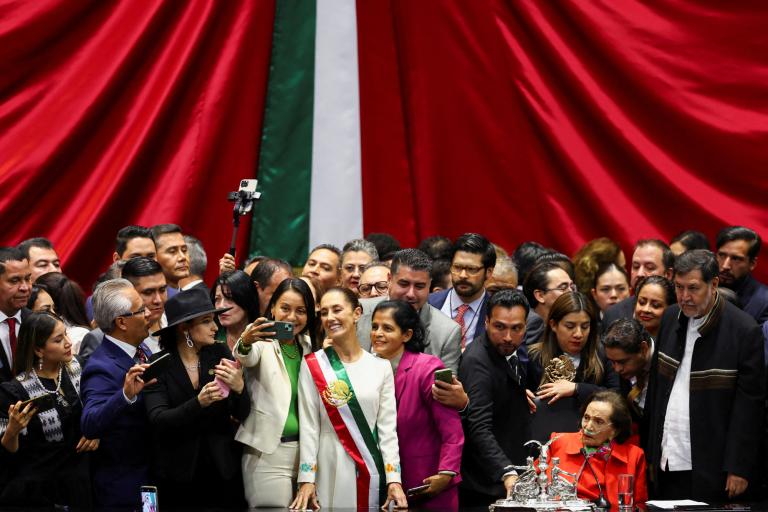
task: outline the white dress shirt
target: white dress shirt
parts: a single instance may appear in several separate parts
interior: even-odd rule
[[[690,428],[690,377],[692,357],[695,343],[699,336],[699,330],[706,317],[689,319],[686,338],[684,353],[674,380],[667,407],[662,438],[661,469],[667,471],[690,471],[692,467]]]
[[[486,320],[479,317],[479,311],[485,298],[485,292],[479,298],[472,302],[467,304],[469,307],[463,317],[465,329],[465,346],[468,346],[474,339],[477,328],[478,322],[483,322]],[[460,297],[456,294],[455,289],[451,288],[441,309],[441,312],[455,320],[458,313],[458,308],[464,303]]]
[[[9,324],[5,321],[9,317],[0,310],[0,341],[7,356],[9,365],[13,366],[13,356],[10,345]],[[11,316],[16,320],[15,331],[18,346],[18,338],[21,322],[21,310],[18,310],[15,315]]]

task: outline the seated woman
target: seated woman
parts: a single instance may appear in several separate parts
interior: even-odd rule
[[[300,440],[299,490],[289,508],[301,510],[321,506],[329,508],[374,508],[394,502],[397,507],[408,507],[400,481],[400,462],[396,429],[397,416],[393,374],[390,364],[361,349],[356,333],[356,324],[363,312],[356,295],[347,288],[333,287],[323,295],[320,302],[321,321],[332,342],[332,346],[305,356],[301,366],[299,378],[299,418]]]
[[[162,351],[152,356],[150,363],[170,353],[168,369],[158,377],[158,382],[145,388],[144,395],[148,417],[153,433],[154,446],[152,466],[160,487],[164,504],[172,507],[205,506],[241,506],[243,502],[242,480],[240,473],[241,448],[234,439],[235,429],[231,417],[243,422],[250,412],[250,400],[246,392],[241,369],[235,365],[231,353],[225,343],[217,343],[214,338],[217,330],[214,315],[229,309],[216,309],[203,289],[193,288],[176,294],[164,304],[169,326],[152,334],[159,335]],[[226,365],[224,360],[233,361]]]
[[[61,317],[66,326],[67,335],[71,341],[73,354],[78,354],[81,342],[90,329],[85,306],[85,295],[78,283],[70,279],[60,272],[49,272],[38,277],[34,285],[46,291],[53,300],[56,313]]]
[[[245,445],[242,464],[246,500],[251,508],[262,507],[286,507],[291,501],[296,484],[299,457],[298,378],[302,357],[317,348],[314,337],[316,320],[314,300],[310,288],[304,280],[291,278],[282,281],[275,290],[267,309],[267,318],[259,318],[247,328],[235,346],[234,354],[245,368],[253,411],[239,428],[236,439]],[[275,339],[274,321],[293,322],[293,338],[286,340]]]
[[[621,378],[621,393],[627,398],[633,418],[636,423],[640,421],[644,407],[650,369],[654,348],[653,340],[650,335],[636,319],[618,319],[609,326],[603,339],[606,355],[615,371]]]
[[[662,276],[648,276],[638,280],[635,292],[637,298],[635,307],[634,316],[650,334],[654,338],[657,336],[660,326],[662,316],[666,308],[671,305],[676,303],[676,295],[673,282]]]
[[[445,368],[439,358],[424,353],[425,333],[418,314],[412,306],[403,301],[384,301],[377,305],[372,315],[371,334],[371,345],[373,353],[390,361],[395,377],[395,394],[397,398],[397,426],[404,488],[409,489],[429,484],[429,488],[410,498],[419,507],[443,510],[458,510],[458,486],[464,437],[460,416],[456,410],[442,405],[432,398],[432,386],[435,381],[435,371]]]
[[[593,285],[590,291],[592,298],[599,309],[601,319],[603,313],[609,307],[623,300],[629,296],[629,278],[625,269],[612,262],[601,264],[596,271]]]
[[[631,434],[631,417],[625,400],[617,392],[608,390],[595,393],[582,406],[581,428],[579,432],[567,433],[553,433],[549,453],[551,458],[558,457],[560,461],[560,469],[577,475],[577,497],[595,502],[599,497],[598,482],[603,491],[604,496],[612,507],[618,507],[618,476],[622,474],[630,474],[634,476],[634,503],[639,504],[644,503],[648,497],[646,481],[646,464],[643,450],[636,445],[626,442]]]
[[[216,323],[221,327],[216,335],[216,341],[224,341],[231,351],[247,325],[259,317],[259,307],[257,290],[251,279],[245,272],[238,270],[226,271],[219,275],[211,288],[210,298],[216,307],[221,309],[225,308],[229,310],[216,317]]]
[[[80,397],[80,363],[72,356],[72,344],[67,336],[64,322],[51,312],[31,313],[21,324],[14,366],[16,378],[0,385],[0,464],[10,477],[0,489],[0,504],[28,507],[56,505],[91,508],[91,487],[86,452],[97,449],[99,440],[88,440],[81,436],[80,419],[82,408]],[[30,399],[37,399],[34,403],[23,403]]]
[[[536,397],[551,404],[564,397],[575,397],[578,404],[583,404],[591,394],[603,388],[619,389],[619,376],[613,371],[599,346],[597,331],[597,320],[594,307],[584,294],[577,292],[567,292],[557,298],[550,310],[542,340],[529,347],[528,389],[536,393]],[[554,374],[554,381],[546,375],[545,369],[549,367],[557,357],[563,364],[572,370],[573,380]]]

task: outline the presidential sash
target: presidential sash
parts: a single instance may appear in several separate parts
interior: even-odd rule
[[[383,461],[376,437],[369,427],[361,407],[355,395],[354,390],[343,365],[334,349],[330,347],[306,356],[307,365],[323,404],[340,442],[347,453],[355,463],[357,471],[356,487],[357,491],[357,509],[378,508],[386,496],[386,480]]]

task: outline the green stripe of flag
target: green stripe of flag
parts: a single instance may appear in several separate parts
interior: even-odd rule
[[[316,3],[312,0],[276,0],[276,7],[270,69],[261,143],[258,175],[261,198],[254,207],[250,244],[250,254],[283,258],[295,266],[303,265],[308,253],[312,152],[315,34],[316,26]]]

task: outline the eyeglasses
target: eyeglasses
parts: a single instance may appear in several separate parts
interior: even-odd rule
[[[388,291],[389,283],[388,281],[381,281],[371,284],[368,283],[359,285],[358,289],[361,295],[368,295],[373,290],[374,286],[379,293],[384,293]]]
[[[138,315],[144,315],[146,308],[147,307],[143,306],[140,309],[134,312],[131,312],[124,314],[118,316],[122,317],[130,317]]]
[[[568,291],[576,291],[577,287],[575,283],[571,282],[572,283],[563,283],[557,287],[544,289],[543,292],[558,291],[564,293]]]
[[[453,264],[449,267],[452,274],[460,275],[462,272],[466,272],[469,275],[477,275],[486,268],[482,266],[469,266]]]
[[[361,275],[364,271],[367,265],[359,265],[349,264],[343,266],[343,270],[344,270],[348,273],[353,273],[357,268],[357,270]]]

